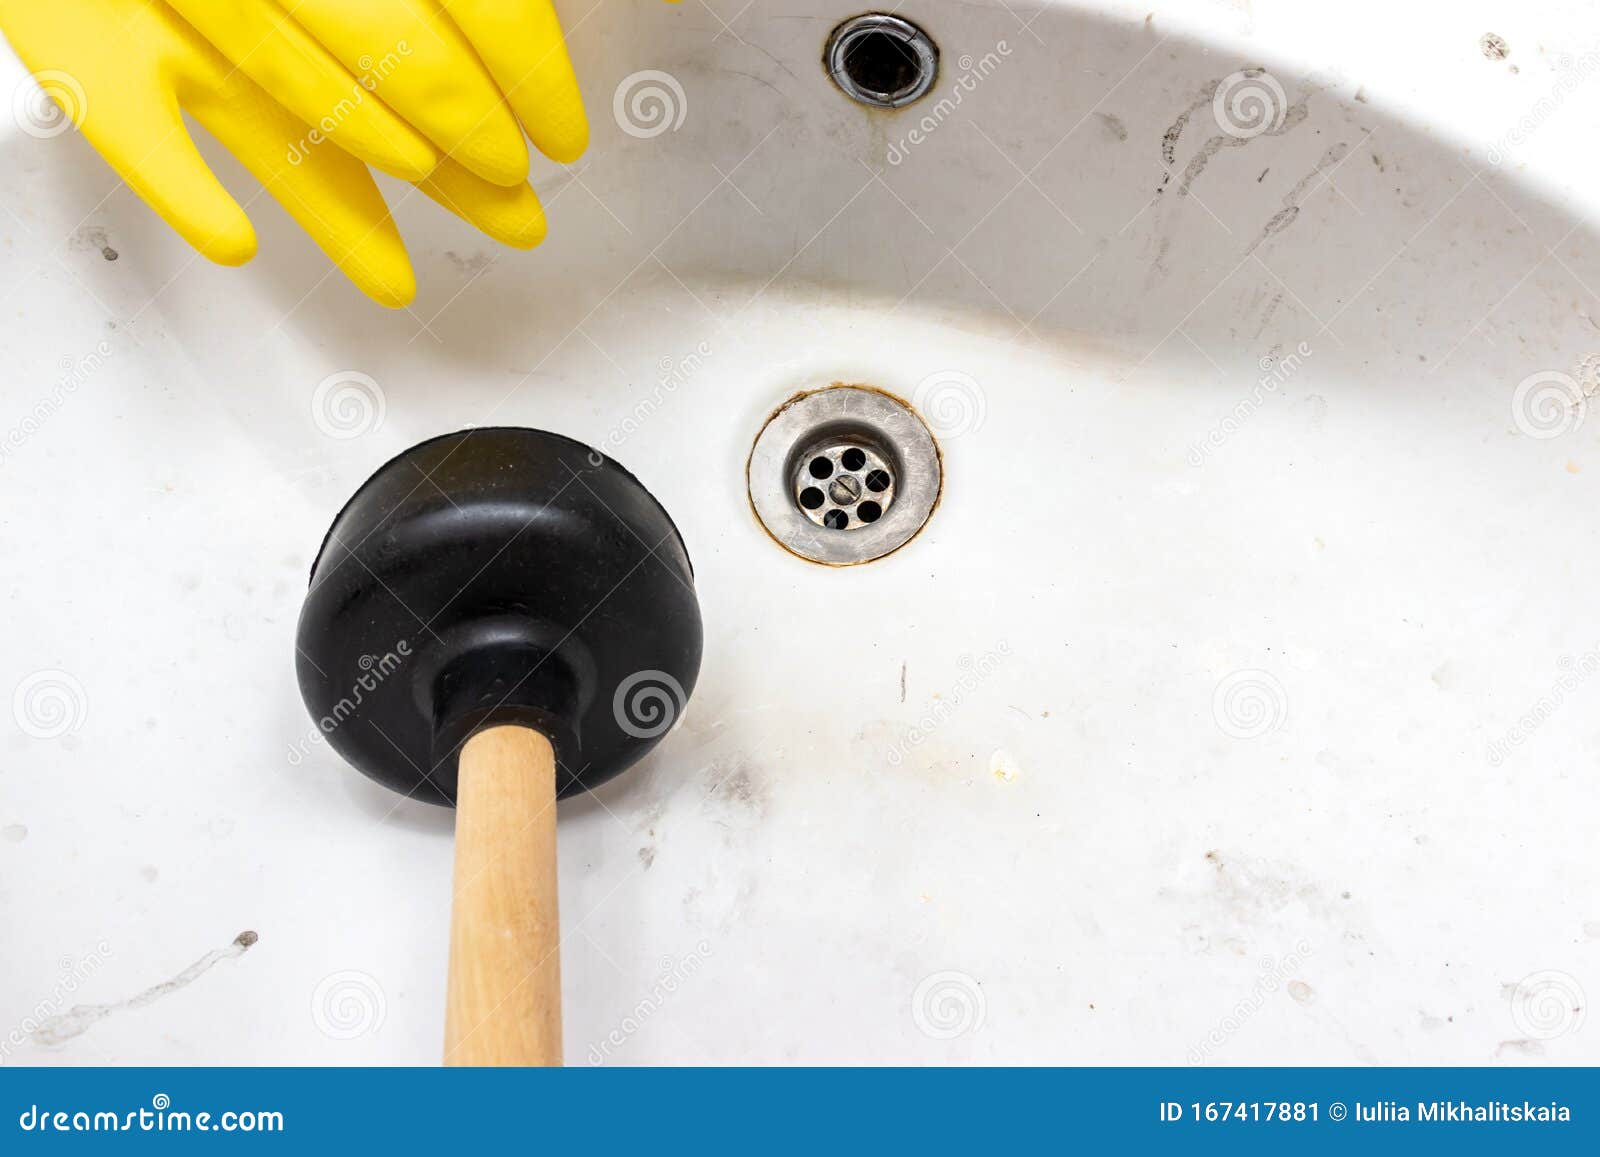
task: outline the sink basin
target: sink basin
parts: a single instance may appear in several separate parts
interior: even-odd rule
[[[398,183],[386,183],[422,285],[410,309],[384,313],[357,296],[266,197],[252,203],[262,255],[244,270],[209,267],[166,231],[76,136],[4,138],[0,214],[7,634],[0,689],[13,697],[0,759],[0,891],[11,947],[0,960],[0,1022],[28,1026],[86,1004],[110,1006],[79,1031],[17,1037],[0,1057],[33,1063],[433,1063],[439,1053],[452,814],[393,796],[343,765],[306,718],[293,681],[293,631],[311,560],[338,506],[377,466],[414,441],[469,425],[535,425],[585,440],[626,464],[672,512],[693,557],[707,633],[701,682],[678,727],[636,771],[561,807],[560,843],[567,1061],[583,1063],[1600,1063],[1600,1034],[1582,1031],[1583,993],[1600,991],[1594,763],[1600,624],[1581,609],[1599,559],[1600,421],[1583,421],[1600,379],[1600,198],[1592,171],[1596,57],[1579,5],[1531,2],[1503,22],[1382,5],[921,3],[896,8],[939,46],[934,91],[901,110],[864,108],[833,86],[820,61],[830,29],[861,9],[832,0],[563,8],[595,133],[585,160],[536,170],[552,233],[530,254],[499,250]],[[780,549],[752,514],[745,470],[757,433],[787,397],[837,382],[872,386],[913,403],[939,443],[944,493],[920,535],[878,562],[821,567]],[[255,192],[231,158],[210,151],[233,189]]]

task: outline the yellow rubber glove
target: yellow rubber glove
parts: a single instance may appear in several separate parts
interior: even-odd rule
[[[324,128],[330,138],[394,173],[373,153],[370,126],[352,129],[351,103],[368,91],[419,131],[437,150],[489,181],[509,186],[524,181],[529,167],[523,129],[544,154],[563,164],[577,159],[587,146],[588,130],[577,85],[551,0],[287,0],[168,0],[228,58],[304,120]]]
[[[205,257],[223,264],[243,264],[256,253],[256,237],[247,215],[206,165],[182,121],[186,110],[253,173],[351,281],[380,304],[398,308],[415,296],[415,281],[400,235],[368,170],[358,159],[328,144],[314,144],[312,130],[226,61],[202,36],[158,0],[0,0],[0,27],[28,69],[63,74],[72,82],[47,89],[94,147],[132,189]],[[542,211],[531,188],[490,185],[447,160],[418,182],[428,196],[495,238],[522,249],[538,243],[546,229]],[[373,145],[404,141],[375,130]]]

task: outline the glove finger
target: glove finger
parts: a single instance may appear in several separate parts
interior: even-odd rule
[[[458,164],[447,160],[428,177],[418,183],[418,187],[433,200],[495,240],[517,249],[531,249],[544,239],[547,229],[546,219],[541,205],[533,189],[525,182],[509,187],[487,182]]]
[[[177,102],[164,93],[160,104],[129,105],[96,111],[84,124],[82,133],[129,187],[205,258],[223,265],[242,265],[256,254],[256,235],[247,215],[205,162],[183,122]]]
[[[295,147],[311,148],[322,135],[369,164],[403,179],[415,181],[425,176],[439,163],[438,153],[424,137],[368,92],[333,56],[275,3],[219,4],[214,0],[168,0],[215,48],[315,131]]]
[[[508,186],[524,181],[528,171],[528,155],[520,126],[474,49],[436,0],[300,0],[294,7],[295,18],[352,72],[363,79],[373,94],[428,137],[443,153],[489,181]]]
[[[230,265],[243,264],[255,254],[256,238],[248,217],[208,167],[190,138],[164,70],[182,54],[180,23],[166,8],[97,3],[65,20],[61,11],[32,0],[0,0],[0,13],[7,35],[28,69],[33,70],[57,104],[76,122],[85,138],[127,185],[193,247],[211,260]],[[103,35],[84,35],[84,21],[100,26]]]
[[[549,0],[442,0],[450,15],[472,43],[536,147],[550,159],[564,164],[577,160],[588,146],[588,126],[578,85],[555,10]]]
[[[307,127],[242,74],[236,73],[184,96],[184,105],[265,187],[333,262],[360,289],[379,304],[396,309],[409,303],[416,294],[415,278],[397,228],[369,171],[358,159],[335,147],[314,147],[297,163],[289,159],[287,146],[305,133]]]

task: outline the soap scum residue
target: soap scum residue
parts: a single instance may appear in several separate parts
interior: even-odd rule
[[[31,1035],[37,1043],[48,1045],[60,1044],[82,1034],[95,1024],[115,1013],[144,1007],[174,992],[186,987],[221,961],[240,956],[259,940],[257,932],[247,930],[240,933],[225,947],[209,952],[172,978],[122,1001],[106,1004],[78,1005],[63,1013],[43,1019]]]

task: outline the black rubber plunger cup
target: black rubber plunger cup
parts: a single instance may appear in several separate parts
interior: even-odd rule
[[[667,513],[630,473],[597,451],[559,435],[522,428],[483,428],[439,437],[415,446],[384,465],[339,512],[319,552],[298,626],[298,679],[304,700],[331,746],[366,775],[411,798],[456,805],[457,831],[445,1055],[446,1064],[559,1064],[561,1057],[554,800],[598,785],[625,770],[654,746],[678,719],[698,674],[703,633],[686,547]]]

